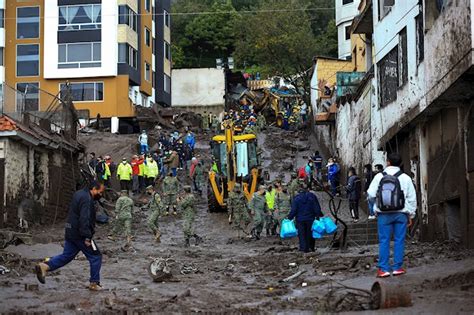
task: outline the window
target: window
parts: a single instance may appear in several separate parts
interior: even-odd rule
[[[171,49],[170,44],[169,44],[166,42],[164,42],[164,51],[165,49],[164,53],[165,57],[167,60],[171,60]]]
[[[151,81],[151,68],[150,64],[149,64],[145,62],[145,80],[147,81]]]
[[[145,0],[145,9],[147,12],[151,12],[151,4],[150,0]]]
[[[379,92],[379,103],[381,107],[385,106],[390,103],[397,99],[397,90],[399,82],[398,75],[398,50],[399,52],[398,46],[393,49],[377,64],[378,70]]]
[[[151,33],[149,29],[147,28],[145,28],[145,42],[148,47],[152,46],[151,45]]]
[[[419,65],[424,59],[424,35],[423,16],[423,12],[422,7],[420,13],[416,18],[416,29],[417,57],[417,65]]]
[[[0,28],[4,28],[4,9],[0,9]]]
[[[4,66],[4,48],[2,47],[0,47],[0,66]]]
[[[125,43],[119,43],[119,49],[118,47],[119,53],[119,63],[125,63],[134,68],[137,69],[138,65],[138,51],[129,45]]]
[[[387,15],[391,12],[392,8],[395,4],[395,0],[378,0],[379,12],[379,20],[381,20]]]
[[[164,92],[168,94],[172,93],[171,92],[171,78],[167,75],[165,73],[164,78]]]
[[[80,43],[58,44],[58,55],[59,57],[58,68],[84,68],[101,67],[101,42],[95,42],[93,43]]]
[[[349,25],[345,27],[345,38],[346,40],[350,40],[351,38],[351,25]]]
[[[155,88],[156,88],[156,74],[153,70],[152,72],[152,87]]]
[[[354,0],[342,0],[343,5],[349,4],[354,2]]]
[[[69,88],[71,95],[72,100],[76,102],[85,102],[104,101],[104,86],[103,82],[89,82],[87,83],[70,83]],[[66,84],[60,84],[61,99],[65,97],[67,92],[68,92],[68,88]]]
[[[62,6],[59,7],[59,25],[58,27],[59,31],[73,31],[78,30],[97,29],[101,29],[101,4],[95,5],[84,5]]]
[[[168,27],[170,27],[170,15],[168,11],[164,10],[164,15],[163,13],[164,21],[164,25]]]
[[[26,111],[39,111],[39,85],[38,81],[33,83],[17,83],[16,88],[19,93],[16,94],[16,102],[17,111],[21,112]]]
[[[39,76],[39,44],[29,44],[27,45],[17,45],[17,67],[16,71],[18,77],[27,76]]]
[[[129,7],[125,5],[120,5],[119,8],[119,24],[125,24],[127,25],[136,32],[137,32],[138,28],[138,18],[137,13],[136,13]]]
[[[401,87],[405,85],[408,81],[408,77],[407,44],[407,35],[406,28],[404,28],[399,34],[399,46],[398,44],[399,50],[398,55],[399,59],[398,61],[399,71],[398,69],[399,77],[399,81],[398,86]]]
[[[17,39],[39,38],[39,7],[18,7],[17,10],[17,20],[16,18],[17,26]]]

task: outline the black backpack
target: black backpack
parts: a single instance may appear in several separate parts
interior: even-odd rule
[[[400,184],[399,177],[403,174],[402,170],[393,175],[389,175],[385,172],[383,172],[383,177],[380,182],[377,193],[376,197],[377,205],[378,209],[383,212],[391,212],[403,210],[405,206],[405,196]]]

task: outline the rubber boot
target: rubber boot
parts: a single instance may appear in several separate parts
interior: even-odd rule
[[[270,236],[271,235],[270,230],[269,228],[266,228],[266,236]]]
[[[277,230],[276,226],[274,226],[274,228],[273,226],[271,230],[272,236],[276,236],[277,234],[276,230]]]
[[[173,206],[173,215],[177,215],[177,210],[176,206]]]
[[[170,212],[170,206],[168,206],[166,212],[165,211],[165,216],[168,216]]]
[[[260,240],[261,236],[260,237],[261,233],[259,232],[257,232],[256,235],[256,240]]]
[[[196,234],[194,235],[195,241],[196,246],[200,244],[201,242],[202,244],[203,239],[199,236]]]
[[[186,237],[184,244],[184,247],[190,247],[190,241],[189,237]]]

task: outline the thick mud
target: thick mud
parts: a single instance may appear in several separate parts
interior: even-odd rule
[[[264,237],[259,241],[239,238],[229,225],[227,214],[211,214],[207,212],[207,199],[199,199],[195,231],[205,239],[199,246],[183,247],[182,219],[178,216],[169,216],[161,218],[162,242],[158,245],[146,227],[147,212],[136,207],[133,226],[134,240],[132,249],[124,251],[124,240],[110,241],[106,237],[112,225],[98,226],[95,239],[103,254],[102,283],[104,290],[100,292],[91,292],[86,289],[89,276],[88,262],[82,255],[63,268],[48,275],[45,285],[39,285],[32,271],[35,262],[50,255],[52,250],[60,250],[64,230],[59,226],[34,230],[34,234],[49,240],[49,245],[30,245],[35,256],[28,256],[29,251],[27,245],[15,251],[13,244],[0,252],[0,265],[6,266],[10,272],[0,276],[0,313],[32,312],[39,313],[114,313],[121,312],[146,313],[189,313],[194,312],[219,313],[299,313],[351,311],[368,310],[370,300],[361,292],[340,288],[343,281],[348,287],[351,280],[354,286],[369,287],[375,280],[377,246],[350,247],[346,252],[329,249],[330,238],[319,242],[317,252],[308,254],[298,252],[296,239],[282,241],[277,237]],[[399,311],[423,312],[419,305],[429,306],[429,301],[437,302],[444,295],[452,298],[455,304],[449,303],[452,312],[474,311],[473,263],[470,268],[462,265],[455,275],[426,280],[422,272],[429,272],[431,266],[445,264],[445,270],[470,258],[473,253],[445,243],[432,244],[407,244],[407,268],[414,268],[410,286],[414,299],[414,307]],[[276,154],[275,150],[281,150],[281,146],[269,147],[264,144],[264,155],[273,176],[278,173],[282,163],[301,162],[311,149],[307,143],[297,140],[296,145],[304,149]],[[165,282],[154,282],[148,271],[149,264],[156,258],[168,259],[172,276]],[[268,131],[262,138],[263,143],[269,143],[268,138],[276,136]],[[203,157],[207,154],[205,144],[200,143],[198,147]],[[318,193],[324,208],[328,201],[323,193]],[[286,282],[282,280],[296,274],[300,276]],[[422,271],[416,275],[417,267]],[[279,161],[273,162],[272,155]]]

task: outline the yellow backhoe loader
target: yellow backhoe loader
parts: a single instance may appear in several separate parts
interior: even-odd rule
[[[225,211],[227,207],[226,201],[229,193],[233,190],[236,182],[241,183],[244,194],[248,201],[249,201],[256,190],[260,180],[261,173],[260,164],[257,148],[257,139],[255,135],[251,134],[234,135],[234,126],[230,120],[223,123],[225,135],[217,135],[212,138],[211,147],[213,158],[213,164],[209,172],[208,195],[209,212],[216,212]]]

